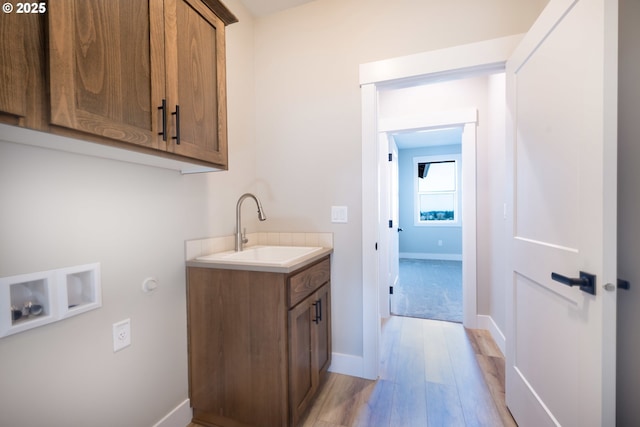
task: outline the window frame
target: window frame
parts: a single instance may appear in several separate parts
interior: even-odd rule
[[[461,215],[462,211],[461,207],[462,203],[461,196],[461,173],[462,169],[461,160],[461,154],[445,154],[440,155],[414,156],[412,160],[413,164],[413,187],[414,203],[413,207],[414,213],[414,225],[422,227],[460,227],[462,223]],[[419,192],[419,180],[418,173],[419,163],[455,162],[455,191],[433,192]],[[453,193],[454,205],[454,220],[422,220],[420,213],[420,196],[426,194],[450,194]]]

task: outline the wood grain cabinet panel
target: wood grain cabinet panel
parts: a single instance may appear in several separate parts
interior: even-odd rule
[[[36,14],[1,13],[0,21],[0,121],[9,124],[41,129],[45,126],[44,109],[46,92],[45,85],[45,15]]]
[[[187,285],[190,398],[194,414],[193,422],[207,426],[235,426],[275,427],[296,426],[310,406],[326,376],[331,359],[330,274],[298,305],[290,307],[288,296],[291,278],[306,274],[321,265],[323,270],[331,265],[328,257],[312,265],[290,274],[189,267]]]
[[[169,146],[170,150],[181,155],[223,165],[227,164],[226,72],[225,61],[225,27],[223,21],[202,3],[194,0],[168,0],[167,20],[176,24],[167,23],[167,80],[176,83],[168,87],[169,105],[173,108],[171,122],[173,129],[172,137],[177,137],[176,123],[179,119],[179,141],[174,138]],[[179,106],[179,115],[175,113],[175,106]]]
[[[159,134],[162,126],[162,114],[158,109],[165,95],[164,32],[162,2],[145,0],[112,1],[96,0],[58,0],[49,5],[49,34],[51,113],[52,124],[123,142],[156,149],[166,149],[164,142]]]

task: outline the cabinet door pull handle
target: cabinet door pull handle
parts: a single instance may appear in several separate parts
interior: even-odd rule
[[[320,320],[320,316],[319,311],[320,306],[319,301],[317,301],[313,303],[313,305],[315,309],[315,317],[313,320],[314,323],[318,324]]]
[[[318,318],[320,322],[321,320],[322,322],[322,301],[320,298],[317,302],[319,309],[318,308],[319,314]]]
[[[180,146],[180,112],[179,105],[176,105],[176,109],[175,112],[170,113],[174,116],[175,116],[176,130],[176,136],[172,137],[172,139],[176,140],[176,144]]]
[[[162,99],[162,105],[158,107],[158,110],[161,110],[162,114],[162,131],[158,133],[158,135],[162,135],[163,142],[167,140],[167,136],[166,131],[167,130],[166,123],[166,99]]]

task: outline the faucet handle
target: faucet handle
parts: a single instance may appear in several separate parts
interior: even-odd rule
[[[243,244],[249,243],[247,242],[249,241],[248,238],[246,236],[246,228],[247,227],[243,228],[242,239]]]

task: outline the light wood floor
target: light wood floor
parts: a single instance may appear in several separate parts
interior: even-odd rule
[[[466,426],[508,427],[517,426],[506,407],[504,400],[504,358],[488,333],[481,330],[465,330],[460,324],[454,323],[393,316],[383,323],[381,362],[381,377],[377,382],[343,375],[330,373],[328,381],[321,390],[302,427],[443,427]],[[193,423],[188,427],[198,427]]]

